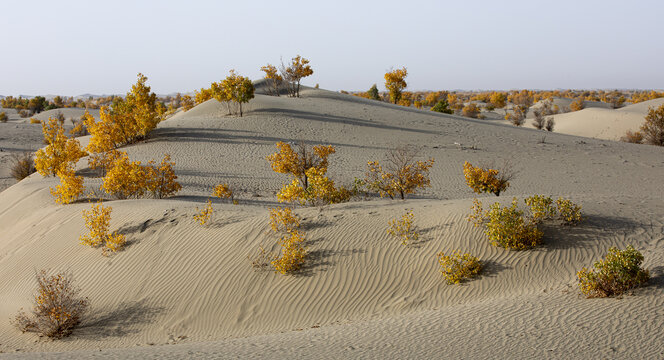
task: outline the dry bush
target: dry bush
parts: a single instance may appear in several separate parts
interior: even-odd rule
[[[657,109],[650,107],[644,123],[641,127],[640,131],[643,135],[644,142],[648,144],[660,146],[664,146],[664,105],[660,105]]]
[[[429,170],[433,166],[434,158],[424,161],[414,160],[418,157],[419,152],[416,148],[409,146],[399,146],[389,151],[385,163],[385,167],[381,166],[378,161],[368,161],[368,171],[366,175],[366,184],[369,189],[379,192],[381,197],[388,196],[392,199],[398,194],[403,201],[407,194],[414,193],[417,189],[430,186]]]
[[[615,247],[611,247],[605,259],[594,263],[594,269],[582,268],[577,274],[578,281],[580,290],[589,298],[596,297],[607,297],[620,295],[629,290],[635,288],[642,286],[647,283],[650,277],[649,271],[640,267],[644,258],[642,254],[630,245],[624,250],[620,250]]]
[[[571,103],[569,107],[571,111],[578,111],[584,109],[585,107],[584,97],[582,96],[581,96]]]
[[[395,238],[401,241],[402,245],[406,246],[413,242],[416,242],[419,238],[419,233],[417,232],[413,223],[414,221],[414,214],[410,211],[406,211],[399,220],[396,218],[389,221],[388,226],[387,233],[391,235]]]
[[[10,171],[11,176],[18,181],[19,181],[27,177],[36,171],[31,153],[27,152],[20,154],[16,153],[12,154],[10,158],[12,163]]]
[[[525,122],[527,108],[525,111],[523,107],[519,106],[515,106],[512,110],[512,113],[506,113],[505,118],[507,120],[511,123],[516,126],[522,126]]]
[[[0,122],[4,123],[7,122],[8,118],[7,114],[4,112],[0,112]]]
[[[53,275],[49,275],[43,270],[36,275],[38,286],[34,299],[34,303],[30,316],[22,311],[15,316],[13,323],[21,332],[36,332],[43,336],[54,338],[62,338],[71,334],[75,327],[79,324],[89,305],[88,299],[79,297],[80,290],[74,286],[72,276],[65,273],[60,273]]]
[[[465,280],[472,278],[480,274],[483,268],[481,261],[476,257],[473,256],[468,253],[463,254],[457,250],[448,255],[443,252],[438,253],[439,261],[442,268],[441,272],[445,278],[448,284],[459,284]]]
[[[498,196],[510,186],[509,182],[514,176],[511,166],[508,162],[505,162],[501,169],[493,169],[492,166],[481,168],[483,167],[475,167],[466,161],[464,164],[464,174],[467,185],[476,193],[481,194],[482,192],[491,193]]]
[[[26,110],[20,110],[18,113],[21,118],[25,118],[29,116],[30,116],[30,112],[29,112]]]
[[[62,112],[58,111],[55,116],[55,119],[62,125],[64,125],[65,119],[66,121],[64,114]]]
[[[251,267],[257,270],[263,270],[270,266],[272,262],[277,259],[270,253],[266,251],[262,245],[260,245],[257,251],[254,255],[250,254],[247,257],[250,263]]]
[[[634,132],[628,130],[624,136],[620,138],[620,141],[631,143],[642,144],[643,142],[643,135],[642,133],[638,131]]]
[[[546,127],[549,122],[553,123],[553,118],[545,116],[555,114],[559,111],[553,106],[551,99],[546,101],[542,101],[539,108],[533,110],[535,118],[532,124],[535,127],[540,130]],[[547,129],[549,131],[553,130],[551,125],[551,130]]]
[[[266,73],[264,77],[270,85],[270,89],[268,90],[268,94],[275,96],[280,96],[279,89],[280,86],[283,81],[283,77],[279,75],[277,69],[274,65],[268,64],[266,66],[262,66],[260,70]]]
[[[552,132],[554,128],[555,122],[553,117],[549,117],[547,120],[545,125],[545,129],[550,132]]]

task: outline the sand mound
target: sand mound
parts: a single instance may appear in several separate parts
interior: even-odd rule
[[[84,230],[81,211],[89,207],[85,200],[65,206],[55,205],[48,189],[58,180],[33,176],[0,193],[0,318],[6,319],[28,305],[34,286],[34,269],[70,270],[92,304],[90,316],[66,342],[35,341],[37,336],[19,333],[6,322],[0,322],[0,351],[83,351],[50,356],[87,357],[97,348],[132,348],[96,352],[111,357],[189,357],[199,350],[199,356],[250,357],[265,352],[277,357],[310,355],[316,341],[324,340],[325,355],[332,358],[393,356],[410,348],[402,357],[433,357],[444,351],[466,357],[492,356],[498,352],[513,357],[570,355],[645,356],[662,350],[654,339],[662,337],[663,269],[657,267],[664,261],[664,205],[659,180],[663,172],[662,149],[552,134],[541,144],[539,131],[408,109],[320,90],[305,90],[299,99],[256,95],[243,118],[225,116],[225,106],[212,100],[162,122],[147,141],[125,148],[132,159],[146,160],[170,153],[184,190],[173,199],[106,201],[113,209],[111,227],[128,236],[128,249],[108,258],[77,243]],[[289,277],[252,270],[246,257],[261,245],[276,252],[276,238],[268,233],[268,208],[276,206],[274,193],[288,178],[272,171],[265,157],[274,151],[276,141],[334,144],[338,152],[331,157],[330,177],[345,185],[364,175],[367,160],[382,159],[387,149],[397,144],[418,144],[423,158],[435,157],[430,188],[406,202],[374,199],[318,208],[296,208],[307,232],[309,261],[302,273]],[[503,198],[483,197],[486,202],[543,193],[566,196],[583,205],[587,221],[574,229],[547,228],[544,248],[515,253],[490,246],[482,234],[464,219],[475,195],[464,185],[462,163],[499,162],[510,159],[519,173]],[[653,269],[654,285],[618,301],[584,300],[574,287],[575,271],[604,255],[609,246],[633,244],[647,256],[645,266]],[[435,253],[454,249],[472,252],[488,263],[485,276],[461,286],[447,286],[441,277]],[[387,221],[409,209],[415,213],[422,240],[407,249],[386,234]],[[221,181],[234,187],[240,206],[215,201],[213,224],[205,229],[191,218]],[[134,348],[142,344],[186,343],[165,348]],[[632,321],[644,321],[653,326],[632,326]],[[99,184],[99,179],[85,179],[88,186]],[[602,348],[589,353],[587,343]]]
[[[61,108],[57,109],[53,109],[42,112],[31,117],[41,121],[45,121],[49,119],[49,117],[57,117],[59,113],[63,114],[67,123],[70,123],[71,119],[78,120],[84,114],[86,109],[82,108]],[[99,109],[90,109],[89,112],[95,119],[99,119]],[[31,119],[27,118],[23,120],[28,123]]]

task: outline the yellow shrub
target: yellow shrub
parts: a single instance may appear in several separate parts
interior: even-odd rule
[[[650,276],[649,272],[641,268],[640,266],[644,259],[642,254],[630,245],[624,250],[620,250],[615,247],[611,247],[605,259],[594,263],[594,269],[590,270],[584,267],[577,274],[580,290],[588,297],[607,297],[621,294],[630,289],[642,286],[649,280]]]
[[[410,243],[418,240],[420,234],[415,230],[414,221],[414,214],[410,211],[405,212],[400,219],[393,219],[389,221],[387,233],[400,240],[402,245],[406,246]]]
[[[304,235],[298,231],[295,230],[285,235],[280,239],[279,243],[282,247],[281,256],[271,262],[277,272],[285,275],[297,271],[305,263],[306,251],[302,244],[304,240]]]
[[[418,152],[409,147],[399,147],[389,151],[387,164],[384,169],[378,161],[368,161],[368,171],[366,175],[366,183],[369,188],[378,191],[381,197],[389,196],[392,200],[398,194],[402,200],[407,194],[414,193],[418,188],[430,186],[429,171],[434,162],[433,158],[426,161],[415,161]]]
[[[473,201],[473,206],[471,207],[472,213],[468,215],[467,219],[469,222],[473,222],[475,227],[478,227],[482,225],[486,222],[488,215],[488,211],[485,211],[482,204],[476,197]]]
[[[473,256],[468,253],[463,254],[458,250],[446,256],[442,251],[438,254],[440,266],[442,267],[441,272],[446,279],[448,284],[459,284],[466,279],[472,278],[480,273],[483,267],[481,262],[478,258]]]
[[[83,177],[79,176],[76,176],[74,171],[70,169],[66,169],[65,171],[58,172],[58,176],[61,182],[61,185],[57,185],[55,189],[51,188],[50,191],[55,198],[56,203],[64,204],[68,204],[75,200],[84,192]]]
[[[80,236],[80,240],[82,244],[94,247],[104,245],[104,255],[108,251],[115,252],[123,248],[125,243],[125,235],[115,233],[109,234],[108,231],[110,221],[111,207],[103,207],[103,203],[100,202],[96,205],[92,205],[92,210],[83,210],[83,217],[90,234]]]
[[[270,211],[270,228],[276,233],[282,232],[289,233],[297,230],[300,226],[300,219],[293,212],[291,208],[271,208]]]
[[[479,194],[483,192],[492,193],[499,196],[502,191],[506,190],[509,186],[509,179],[510,175],[506,173],[500,174],[500,170],[490,169],[484,169],[474,166],[467,162],[464,162],[464,175],[468,186],[475,192]]]
[[[565,225],[575,225],[581,222],[582,218],[581,213],[581,206],[575,204],[571,201],[567,199],[561,197],[556,200],[556,203],[560,219]]]
[[[233,204],[237,204],[237,200],[234,200],[234,195],[228,184],[219,184],[215,187],[213,195],[220,198],[230,199]]]
[[[114,161],[111,168],[103,179],[102,189],[109,194],[113,195],[120,199],[126,199],[132,197],[139,197],[143,195],[147,188],[147,182],[148,178],[145,171],[144,167],[140,165],[140,161],[134,161],[130,162],[126,153],[121,152],[119,158]]]
[[[552,219],[556,214],[556,209],[553,205],[553,201],[551,197],[547,197],[543,195],[534,195],[523,200],[530,208],[532,220],[537,223],[541,223],[545,220]]]
[[[523,250],[531,248],[541,243],[543,233],[539,230],[534,222],[527,221],[522,211],[517,208],[517,200],[514,198],[510,207],[503,207],[498,203],[493,204],[487,214],[488,220],[485,233],[488,237],[492,245],[515,250]]]
[[[171,196],[181,190],[182,186],[176,181],[177,177],[174,172],[172,167],[176,163],[171,161],[170,155],[166,154],[165,155],[161,163],[156,167],[154,161],[150,161],[145,169],[146,179],[145,183],[147,190],[151,192],[155,198],[162,198]]]
[[[38,150],[35,157],[35,168],[42,176],[56,175],[60,172],[65,172],[71,166],[73,167],[80,158],[87,155],[81,148],[78,140],[67,138],[64,132],[64,127],[55,119],[50,117],[48,122],[42,124],[42,129],[45,141],[48,145],[43,149]]]
[[[30,118],[30,124],[41,124],[41,121],[37,119],[33,118]]]
[[[212,214],[213,214],[213,210],[210,199],[208,199],[204,208],[199,210],[197,207],[198,213],[194,215],[194,218],[200,225],[205,226],[209,224]]]

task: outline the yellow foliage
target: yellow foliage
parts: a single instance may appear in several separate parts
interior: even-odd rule
[[[560,219],[565,225],[575,225],[582,221],[581,206],[575,204],[570,200],[561,197],[556,200],[556,203]]]
[[[398,69],[387,72],[384,76],[385,80],[385,86],[388,90],[390,95],[390,99],[392,103],[397,104],[402,96],[402,92],[407,86],[405,79],[407,75],[407,70],[404,66],[402,69]]]
[[[185,112],[189,110],[195,106],[194,101],[190,95],[183,95],[181,99],[181,105],[182,107]]]
[[[473,222],[475,227],[478,227],[484,224],[487,219],[488,215],[488,211],[485,211],[481,202],[477,198],[473,198],[473,205],[471,208],[472,212],[468,215],[467,219],[469,222]]]
[[[104,245],[104,255],[108,251],[115,252],[123,248],[125,243],[125,235],[115,233],[109,234],[108,231],[110,221],[111,207],[103,207],[102,202],[98,202],[97,205],[92,205],[91,210],[83,210],[83,217],[90,234],[83,235],[79,238],[82,244],[94,247]]]
[[[406,211],[400,219],[393,219],[389,221],[387,233],[400,240],[403,246],[407,246],[409,243],[417,241],[419,237],[419,233],[415,230],[414,221],[414,214],[410,211]]]
[[[209,222],[213,213],[213,210],[210,199],[208,199],[204,208],[199,210],[197,207],[198,213],[194,215],[194,219],[202,226],[206,226]]]
[[[265,77],[270,83],[271,87],[270,91],[274,96],[279,96],[279,86],[283,81],[283,77],[278,74],[278,70],[274,65],[268,64],[265,66],[261,67],[261,71],[265,72]]]
[[[279,241],[279,243],[282,247],[281,256],[271,262],[277,272],[285,275],[296,271],[301,268],[302,264],[304,264],[306,255],[306,250],[302,244],[305,241],[304,234],[296,230],[293,230],[282,237]]]
[[[270,226],[272,230],[276,233],[282,232],[289,233],[297,230],[300,226],[300,219],[293,212],[291,208],[286,207],[284,208],[274,208],[270,209]]]
[[[369,188],[378,191],[381,197],[389,196],[392,200],[398,193],[403,200],[407,194],[414,193],[418,188],[430,186],[429,171],[434,162],[433,158],[426,161],[415,161],[416,153],[407,148],[398,148],[391,151],[388,158],[388,165],[384,169],[378,161],[368,161],[368,171],[366,175],[366,182]]]
[[[40,124],[43,123],[39,120],[34,118],[30,118],[30,124]]]
[[[47,144],[46,148],[38,150],[35,157],[35,167],[38,172],[44,176],[55,175],[59,172],[65,172],[69,167],[73,167],[80,158],[87,155],[81,148],[77,139],[68,139],[65,135],[63,126],[55,119],[50,117],[48,122],[42,124],[44,139]]]
[[[292,86],[289,86],[289,91],[291,96],[299,97],[299,92],[301,79],[309,76],[313,74],[314,72],[309,64],[309,60],[298,55],[296,57],[292,58],[291,62],[287,68],[282,65],[282,72],[284,75],[286,81],[294,83]]]
[[[583,109],[585,108],[584,97],[582,96],[578,98],[570,104],[570,110],[574,111],[578,111]]]
[[[553,201],[551,197],[547,197],[543,195],[535,195],[524,199],[524,202],[530,207],[532,220],[536,223],[540,223],[546,220],[553,218],[556,214],[556,209],[553,205]]]
[[[109,194],[113,195],[120,199],[126,199],[132,197],[139,197],[143,195],[147,188],[147,176],[144,168],[139,161],[134,161],[130,162],[125,152],[120,152],[120,156],[115,160],[103,180],[102,189]]]
[[[239,105],[239,112],[241,118],[243,114],[242,109],[242,104],[250,101],[254,96],[254,89],[253,84],[249,78],[241,76],[234,71],[236,70],[231,70],[229,75],[220,84],[214,83],[212,85],[213,92],[216,99],[221,102],[228,101],[232,101]]]
[[[55,189],[51,188],[50,191],[55,198],[55,202],[62,204],[68,204],[75,200],[84,192],[83,177],[75,175],[75,172],[71,169],[67,169],[64,171],[60,171],[57,175],[61,181],[61,185],[57,185]]]
[[[509,186],[509,174],[504,173],[500,176],[500,171],[493,169],[485,169],[472,166],[469,162],[464,162],[464,175],[468,186],[475,192],[479,194],[483,192],[492,193],[499,196],[502,191],[506,190]]]
[[[200,91],[195,91],[195,101],[196,105],[197,105],[213,98],[213,92],[211,88],[201,88]]]
[[[150,161],[145,169],[145,178],[146,176],[145,184],[148,191],[152,192],[153,196],[160,199],[175,194],[183,187],[176,181],[177,177],[174,172],[172,167],[176,163],[170,161],[171,159],[169,154],[166,153],[161,163],[156,167],[154,161]]]
[[[237,200],[234,200],[234,195],[228,184],[219,184],[215,187],[213,195],[220,198],[224,198],[229,199],[231,200],[233,204],[237,204]]]
[[[621,294],[628,290],[642,286],[650,279],[649,271],[640,267],[644,259],[643,255],[632,246],[630,245],[624,250],[620,250],[614,246],[610,248],[604,260],[600,260],[594,263],[594,269],[590,270],[584,267],[577,274],[578,281],[580,290],[588,297],[607,297]]]
[[[492,245],[515,250],[523,250],[531,248],[541,243],[543,234],[537,227],[536,223],[526,220],[522,211],[517,208],[517,200],[514,198],[510,207],[503,207],[498,203],[493,204],[487,214],[486,233]]]
[[[442,268],[441,272],[446,279],[448,284],[459,284],[466,279],[474,277],[480,273],[483,267],[481,262],[478,258],[473,256],[468,253],[463,254],[458,250],[447,256],[444,252],[438,253],[439,261]]]

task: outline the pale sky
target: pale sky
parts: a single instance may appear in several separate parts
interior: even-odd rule
[[[254,80],[262,77],[261,66],[270,63],[278,65],[282,56],[285,62],[298,54],[310,60],[315,74],[303,80],[303,84],[333,90],[367,90],[374,82],[384,91],[383,73],[392,67],[408,67],[408,90],[470,89],[561,88],[664,88],[663,58],[664,1],[534,1],[416,1],[337,1],[231,1],[36,1],[0,0],[0,95],[64,95],[125,93],[135,81],[137,72],[145,73],[153,91],[161,94],[192,91],[224,78],[232,68]]]

